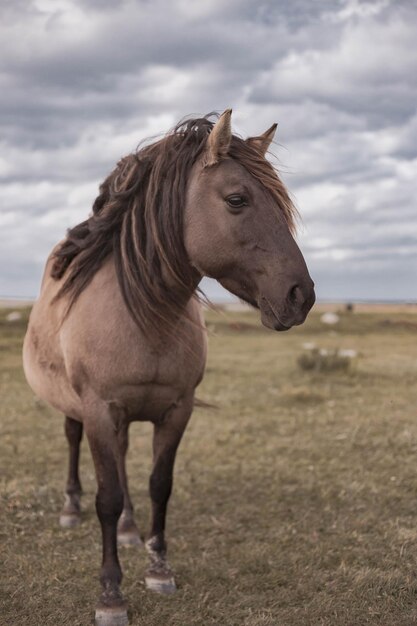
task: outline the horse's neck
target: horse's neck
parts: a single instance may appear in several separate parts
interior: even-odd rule
[[[167,290],[171,290],[182,313],[179,316],[177,321],[180,325],[185,324],[191,319],[193,322],[200,321],[201,314],[200,313],[201,306],[197,294],[197,290],[202,277],[194,267],[192,273],[193,282],[187,290],[178,290],[175,282],[169,272],[165,272],[163,277]],[[109,296],[109,301],[118,302],[118,309],[127,309],[121,292],[118,280],[114,259],[110,257],[98,271],[92,282],[92,288],[96,293],[96,297],[100,297],[99,295],[102,290],[108,291]],[[176,320],[172,320],[174,326]]]

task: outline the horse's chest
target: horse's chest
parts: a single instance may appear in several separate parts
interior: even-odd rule
[[[185,337],[184,341],[179,341],[177,336],[161,341],[152,341],[136,327],[128,314],[121,308],[115,318],[100,326],[93,323],[94,316],[90,310],[84,311],[81,306],[84,302],[80,296],[78,307],[62,329],[60,338],[69,383],[79,399],[80,412],[94,404],[93,410],[99,410],[98,405],[108,405],[120,407],[130,420],[154,420],[186,396],[191,394],[202,378],[206,357],[206,338],[199,310],[196,305],[190,304],[190,317],[197,322],[192,325],[187,322],[178,328],[178,335]],[[83,331],[80,337],[80,327]]]
[[[175,406],[179,405],[185,397],[191,394],[202,378],[205,363],[200,363],[198,367],[191,367],[185,362],[179,361],[160,365],[155,371],[151,380],[146,380],[146,376],[139,377],[137,383],[121,386],[118,391],[120,402],[125,408],[130,420],[146,420],[157,421]]]

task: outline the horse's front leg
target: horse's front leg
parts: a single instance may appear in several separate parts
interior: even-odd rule
[[[66,415],[65,420],[65,432],[69,448],[69,458],[68,475],[66,484],[64,505],[61,512],[59,520],[60,524],[63,528],[72,528],[78,525],[81,519],[80,514],[80,501],[82,490],[78,472],[79,462],[80,445],[83,431],[83,424]]]
[[[128,448],[128,423],[121,426],[118,432],[119,458],[118,465],[119,477],[124,496],[124,500],[123,511],[118,523],[118,541],[119,545],[131,546],[138,545],[142,545],[142,541],[133,516],[134,511],[128,488],[128,482],[126,470],[126,456]]]
[[[95,614],[96,626],[124,626],[128,624],[127,609],[120,588],[122,573],[118,558],[117,545],[117,524],[123,509],[123,492],[120,482],[118,469],[119,459],[119,448],[117,438],[117,431],[114,420],[108,415],[101,420],[86,420],[84,425],[94,462],[98,488],[96,498],[96,509],[102,532],[102,563],[100,577],[102,591]]]
[[[145,545],[150,559],[150,563],[146,571],[145,578],[146,586],[153,591],[166,594],[174,593],[176,589],[173,573],[167,559],[167,547],[165,539],[165,524],[168,501],[171,493],[173,481],[173,470],[177,449],[192,411],[193,401],[193,395],[174,407],[164,418],[161,422],[154,425],[153,451],[153,468],[149,483],[152,506],[152,515],[150,536]]]

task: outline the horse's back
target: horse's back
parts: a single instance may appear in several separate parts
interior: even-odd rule
[[[113,262],[110,258],[98,271],[65,316],[69,301],[66,296],[53,300],[62,283],[50,277],[52,253],[46,265],[39,298],[33,307],[24,344],[24,366],[27,379],[36,394],[59,410],[77,419],[83,420],[89,412],[100,412],[110,405],[122,407],[129,419],[155,419],[185,395],[192,393],[203,375],[206,355],[206,340],[200,304],[192,297],[187,308],[187,320],[179,321],[182,340],[158,340],[154,344],[134,323],[124,302],[118,283]]]

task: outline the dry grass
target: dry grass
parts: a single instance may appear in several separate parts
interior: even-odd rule
[[[301,354],[298,358],[298,364],[301,369],[309,371],[310,370],[321,372],[347,371],[353,368],[352,367],[353,359],[349,356],[344,355],[337,347],[331,350],[325,350],[317,348],[313,348]]]
[[[147,626],[298,626],[302,625],[353,626],[408,626],[417,622],[417,314],[344,314],[336,331],[323,326],[314,312],[306,326],[281,335],[261,330],[256,313],[209,314],[210,352],[208,370],[198,396],[219,405],[219,411],[196,410],[180,450],[168,525],[170,552],[180,588],[175,597],[158,597],[144,590],[144,552],[125,549],[120,553],[125,575],[123,589],[130,603],[131,624]],[[20,349],[25,322],[6,324],[0,310],[0,411],[1,525],[0,624],[6,626],[89,625],[98,591],[97,575],[100,555],[99,533],[93,505],[95,487],[92,465],[85,447],[82,462],[84,521],[80,528],[70,533],[59,528],[57,521],[62,499],[66,452],[61,417],[35,399],[25,384],[21,368]],[[150,425],[134,424],[131,430],[130,477],[140,527],[146,529],[149,510],[146,488],[150,462]],[[301,371],[296,363],[305,341],[313,341],[325,348],[353,348],[362,354],[354,371]]]

